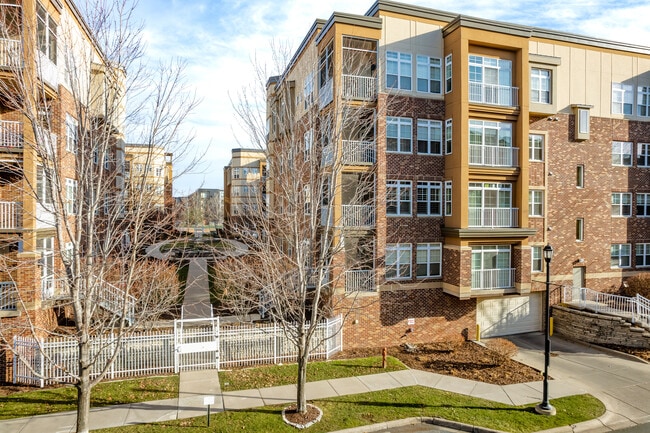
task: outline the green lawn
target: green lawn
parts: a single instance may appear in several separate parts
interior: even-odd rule
[[[589,395],[583,395],[551,400],[557,411],[557,416],[549,417],[536,414],[533,405],[516,407],[418,386],[389,390],[313,401],[324,413],[322,421],[306,429],[309,433],[322,433],[398,419],[421,416],[442,418],[510,432],[525,433],[577,423],[598,417],[604,413],[605,408],[601,402]],[[296,428],[284,424],[281,417],[282,405],[245,410],[224,412],[212,416],[210,429],[206,425],[206,416],[189,419],[100,430],[104,433],[175,433],[179,432],[206,433],[243,431],[248,432],[261,432],[296,433]]]

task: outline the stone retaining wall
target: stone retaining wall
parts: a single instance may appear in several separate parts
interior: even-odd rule
[[[592,313],[585,311],[559,306],[552,306],[552,312],[554,333],[571,339],[588,343],[607,345],[616,345],[634,348],[650,349],[650,333],[642,328],[633,326],[620,317]]]

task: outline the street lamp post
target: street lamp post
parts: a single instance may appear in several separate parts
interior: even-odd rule
[[[543,387],[543,401],[535,407],[536,412],[540,414],[552,416],[556,414],[556,409],[549,403],[548,394],[548,369],[550,362],[550,280],[550,263],[553,256],[553,249],[548,243],[543,249],[543,253],[546,266],[546,283],[545,306],[546,317],[545,318],[545,361]]]

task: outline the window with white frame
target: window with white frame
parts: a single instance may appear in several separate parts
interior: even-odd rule
[[[646,117],[650,117],[650,86],[638,86],[637,103],[637,115],[639,116]]]
[[[333,42],[330,42],[323,51],[320,55],[319,62],[319,89],[321,89],[330,83],[333,76],[333,48],[334,50]]]
[[[631,216],[632,200],[632,193],[612,193],[611,198],[612,209],[611,214],[615,217],[627,217]]]
[[[420,216],[442,216],[442,182],[417,182],[417,214]]]
[[[400,117],[386,117],[386,152],[412,153],[412,119]]]
[[[472,246],[472,253],[471,267],[472,275],[472,289],[483,289],[508,288],[513,286],[511,263],[511,253],[509,245],[484,245],[480,246]]]
[[[387,244],[385,258],[386,256],[385,276],[386,280],[403,279],[411,279],[411,266],[412,246],[408,243],[399,243],[397,244]]]
[[[77,214],[77,191],[78,185],[77,180],[66,178],[66,210],[68,214]]]
[[[536,134],[529,134],[529,161],[543,161],[544,155],[544,135]]]
[[[650,167],[650,143],[637,143],[637,167]]]
[[[616,114],[631,115],[633,112],[633,86],[619,83],[612,83],[612,114]]]
[[[427,120],[417,119],[417,150],[418,154],[442,155],[442,122],[435,120]]]
[[[450,93],[452,90],[452,54],[450,54],[445,57],[445,93]]]
[[[37,249],[41,254],[40,262],[41,268],[41,288],[43,297],[47,298],[54,295],[54,237],[37,238],[36,245]]]
[[[579,188],[584,188],[584,165],[577,165],[576,168],[576,187]]]
[[[236,168],[232,168],[232,178],[235,179],[239,179],[240,177],[240,168],[234,167]]]
[[[612,166],[632,166],[632,142],[616,141],[612,141]]]
[[[303,89],[304,108],[307,109],[313,103],[314,99],[314,74],[310,74],[306,77]]]
[[[69,115],[66,115],[66,149],[68,152],[75,153],[77,152],[78,144],[78,121]]]
[[[388,180],[386,188],[386,204],[387,202],[386,214],[396,216],[411,216],[412,192],[412,185],[410,181],[392,180]]]
[[[445,122],[445,154],[451,154],[452,152],[452,136],[453,130],[452,123],[452,119],[447,119]]]
[[[611,244],[610,260],[610,264],[612,268],[622,268],[631,266],[631,244]]]
[[[445,216],[451,216],[452,214],[452,195],[453,197],[452,190],[452,181],[445,181]]]
[[[550,104],[551,102],[551,71],[547,69],[531,68],[531,102],[537,103]]]
[[[637,217],[650,217],[650,193],[636,193],[636,213]]]
[[[474,102],[510,106],[512,103],[512,94],[510,88],[512,84],[512,64],[511,60],[493,58],[474,55],[469,55],[469,100]]]
[[[161,166],[156,166],[155,169],[155,176],[160,177],[163,175],[163,167]]]
[[[536,217],[543,217],[544,194],[543,190],[529,190],[529,216]]]
[[[650,243],[640,243],[636,244],[635,251],[635,263],[637,267],[646,267],[650,266]]]
[[[441,276],[442,253],[442,243],[418,243],[416,253],[416,275],[418,278],[439,277]]]
[[[37,39],[39,51],[45,55],[52,63],[57,64],[57,24],[53,18],[41,4],[37,2]]]
[[[531,246],[531,271],[536,273],[543,272],[543,265],[542,246]]]
[[[391,51],[387,51],[386,56],[386,87],[391,88],[405,90],[411,90],[412,86],[412,55],[408,53],[404,53]]]
[[[469,127],[470,158],[470,164],[497,166],[512,166],[517,162],[513,160],[512,143],[512,124],[509,122],[501,122],[477,120],[469,120]]]
[[[470,182],[468,202],[469,206],[469,225],[474,227],[481,226],[490,226],[494,225],[511,227],[513,223],[513,219],[514,215],[511,209],[512,205],[512,184],[506,183]]]
[[[440,58],[417,55],[417,91],[422,92],[438,94],[441,94],[442,90],[441,85],[442,87],[442,63]]]
[[[312,146],[313,146],[313,130],[311,129],[307,131],[306,131],[304,135],[304,160],[306,161],[310,158]]]
[[[584,241],[584,220],[583,218],[579,218],[577,219],[576,220],[576,231],[575,235],[576,241],[580,242]]]
[[[47,173],[44,167],[40,166],[37,169],[36,195],[41,204],[45,205],[52,204],[52,198],[51,189],[47,177]]]

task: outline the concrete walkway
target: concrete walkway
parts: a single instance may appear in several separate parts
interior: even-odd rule
[[[207,258],[193,258],[189,260],[189,266],[184,297],[183,304],[183,319],[199,319],[212,317],[212,306],[210,301],[209,286],[209,280],[207,268]]]

